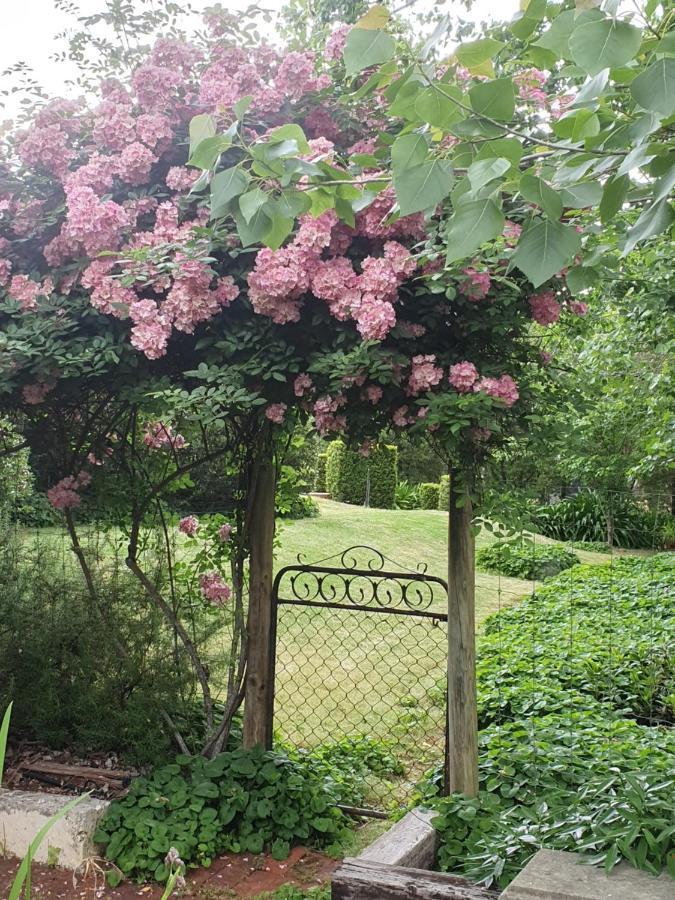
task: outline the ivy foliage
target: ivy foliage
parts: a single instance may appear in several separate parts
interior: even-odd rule
[[[622,859],[654,874],[673,864],[675,829],[672,822],[672,799],[675,786],[675,735],[669,726],[675,717],[675,672],[672,655],[675,625],[670,594],[675,564],[671,555],[663,554],[648,559],[624,558],[602,566],[578,566],[548,584],[518,606],[491,617],[479,645],[478,663],[480,791],[477,798],[434,798],[435,781],[427,783],[424,795],[439,813],[434,822],[441,834],[440,863],[443,869],[460,871],[474,880],[505,887],[540,847],[588,853],[590,861],[610,869]]]
[[[108,858],[127,877],[165,881],[169,873],[163,859],[170,847],[175,847],[188,867],[208,866],[219,852],[247,852],[257,854],[268,848],[275,859],[284,860],[295,843],[325,846],[347,834],[348,820],[337,807],[340,797],[334,782],[308,763],[292,759],[283,753],[256,748],[222,753],[212,759],[179,755],[174,763],[155,770],[150,776],[133,781],[129,794],[109,807],[94,837]]]
[[[534,541],[524,540],[499,542],[482,548],[476,553],[476,564],[478,569],[519,578],[541,580],[554,575],[577,564],[579,560],[575,554],[564,548],[551,545],[535,545]]]

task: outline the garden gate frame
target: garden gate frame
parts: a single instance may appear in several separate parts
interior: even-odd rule
[[[276,687],[277,635],[278,614],[280,606],[297,606],[393,615],[435,620],[434,624],[443,623],[448,624],[448,582],[427,572],[427,563],[419,563],[415,569],[410,569],[390,559],[370,545],[353,545],[341,552],[314,562],[306,562],[302,553],[297,555],[297,561],[280,569],[274,579],[272,591],[272,631],[270,668],[272,684]],[[444,708],[444,783],[447,784],[446,762],[448,758],[448,715],[446,690]],[[270,692],[269,722],[273,723],[276,688]],[[441,597],[444,601],[443,611],[429,608]],[[360,810],[364,814],[382,815],[374,810]]]

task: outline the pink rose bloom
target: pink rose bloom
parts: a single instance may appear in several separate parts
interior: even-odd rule
[[[303,397],[307,391],[308,391],[312,388],[313,384],[312,378],[306,373],[301,373],[294,379],[294,392],[296,397]]]
[[[408,383],[407,393],[412,396],[416,396],[422,392],[427,391],[440,382],[443,376],[443,369],[435,365],[436,359],[435,355],[419,355],[412,358],[411,363],[411,372]]]
[[[482,391],[492,397],[503,402],[507,407],[511,407],[519,398],[519,393],[515,382],[508,374],[504,374],[499,378],[482,378],[475,387],[475,390]]]
[[[372,385],[368,386],[365,390],[365,395],[367,399],[371,404],[376,405],[381,399],[383,395],[383,389],[378,385]]]
[[[231,524],[225,522],[218,530],[218,536],[219,540],[223,543],[229,542],[233,528]]]
[[[178,530],[182,533],[192,537],[196,535],[199,526],[199,522],[197,518],[193,516],[186,516],[188,517],[181,518],[178,525]]]
[[[375,441],[367,439],[358,447],[358,452],[362,457],[367,458],[369,457],[374,446]]]
[[[265,411],[266,418],[276,424],[282,424],[287,410],[287,405],[283,403],[276,403],[268,406]]]
[[[479,378],[479,374],[474,364],[468,361],[463,361],[450,367],[449,380],[453,387],[460,393],[467,393],[473,391],[475,385]]]
[[[203,574],[200,578],[200,587],[203,597],[216,606],[221,606],[231,598],[231,590],[220,574],[215,571]]]
[[[396,409],[392,415],[392,420],[394,424],[400,427],[404,427],[409,424],[408,415],[408,407],[405,405]]]
[[[509,246],[515,246],[521,234],[522,228],[519,224],[515,223],[510,220],[506,220],[503,231],[503,235],[506,242]]]
[[[580,316],[585,316],[588,310],[588,305],[581,301],[571,301],[569,304],[569,308],[571,312],[575,315]]]
[[[533,319],[540,325],[545,326],[552,324],[558,321],[561,311],[560,303],[556,300],[552,291],[543,291],[530,296],[529,303]]]
[[[25,402],[31,405],[37,405],[42,403],[47,395],[53,388],[54,384],[50,382],[41,382],[33,384],[27,385],[22,389],[22,395]]]
[[[459,290],[466,298],[472,301],[478,301],[485,298],[489,290],[491,281],[489,273],[485,272],[480,272],[469,266],[463,270],[467,278],[459,284]]]

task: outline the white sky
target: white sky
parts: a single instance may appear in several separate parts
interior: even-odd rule
[[[0,72],[9,66],[21,61],[31,66],[38,81],[46,87],[51,95],[68,94],[64,82],[74,73],[66,63],[54,63],[50,56],[60,47],[54,36],[72,24],[72,18],[54,10],[53,0],[0,0],[2,11],[2,22],[0,26]],[[487,19],[510,19],[518,9],[518,0],[475,0],[472,12],[468,14],[462,5],[457,4],[458,14],[476,21]],[[83,14],[93,14],[102,8],[104,0],[74,0]],[[14,115],[17,108],[10,97],[0,109],[0,122]],[[231,10],[243,9],[249,5],[249,0],[226,0],[222,5]],[[261,5],[269,9],[279,9],[283,4],[283,0],[262,0]],[[212,5],[215,0],[191,0],[195,10]],[[434,6],[434,0],[421,0],[417,8]],[[446,10],[452,10],[453,2],[442,4]]]

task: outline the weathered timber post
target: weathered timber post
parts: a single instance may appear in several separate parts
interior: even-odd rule
[[[247,667],[244,709],[243,744],[248,748],[259,745],[269,749],[272,745],[273,729],[272,719],[274,682],[273,671],[272,621],[273,548],[275,524],[275,498],[276,474],[271,447],[267,447],[255,464],[256,470],[253,481],[253,494],[250,505],[250,532],[249,602],[247,626]]]
[[[446,790],[472,796],[478,794],[478,743],[475,656],[475,543],[472,531],[472,506],[468,486],[464,486],[458,472],[450,470],[449,499],[448,571],[448,739],[446,766]]]

